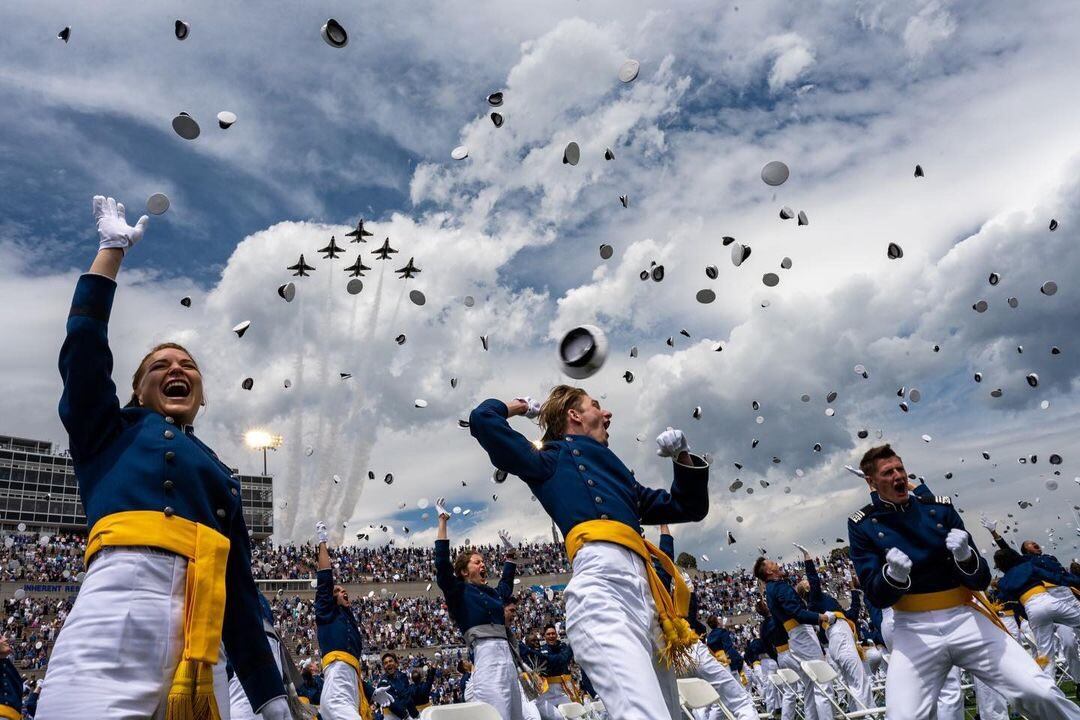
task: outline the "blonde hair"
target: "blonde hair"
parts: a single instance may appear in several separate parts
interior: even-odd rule
[[[582,399],[588,395],[584,388],[566,385],[559,385],[551,390],[549,396],[540,409],[539,424],[544,433],[542,440],[546,442],[564,435],[568,424],[567,413],[570,409],[578,407]]]

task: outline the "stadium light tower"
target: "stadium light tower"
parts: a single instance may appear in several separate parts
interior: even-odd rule
[[[245,442],[250,448],[262,451],[264,464],[263,471],[263,476],[268,476],[267,463],[267,450],[275,450],[283,444],[283,437],[262,429],[253,429],[246,432],[244,438]]]

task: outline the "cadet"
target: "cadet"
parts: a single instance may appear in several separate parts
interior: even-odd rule
[[[224,662],[218,662],[224,649],[253,707],[266,718],[288,718],[289,709],[282,680],[264,633],[251,566],[250,538],[242,515],[239,480],[195,434],[193,424],[204,401],[202,372],[189,351],[174,343],[159,344],[140,361],[132,380],[130,401],[121,409],[112,377],[113,359],[108,340],[108,326],[120,268],[126,253],[142,238],[148,218],[128,226],[122,202],[96,195],[93,205],[100,247],[88,273],[78,278],[58,363],[64,387],[59,405],[90,530],[84,560],[88,569],[77,598],[52,651],[37,712],[38,719],[77,718],[152,717],[166,709],[175,717],[215,704],[227,715],[229,699]]]
[[[848,523],[851,557],[868,600],[879,608],[894,607],[890,657],[886,685],[889,720],[912,720],[931,716],[944,680],[953,665],[961,667],[1000,692],[1024,714],[1046,720],[1080,717],[1080,709],[1071,703],[1003,627],[981,592],[989,584],[989,568],[975,548],[948,496],[927,497],[910,494],[904,463],[887,444],[868,450],[859,464],[871,491],[871,503],[851,516]]]
[[[674,477],[671,492],[642,486],[608,446],[608,430],[612,416],[582,389],[564,385],[554,388],[543,405],[528,398],[517,398],[509,403],[487,399],[470,414],[471,432],[485,450],[496,468],[522,478],[565,536],[567,552],[573,563],[573,576],[565,591],[566,629],[578,663],[588,674],[611,716],[625,720],[658,720],[665,717],[680,718],[681,712],[673,668],[687,665],[696,637],[684,619],[689,607],[689,590],[668,557],[642,538],[640,525],[699,521],[708,514],[708,463],[690,452],[683,432],[669,428],[657,438],[659,456],[672,458]],[[520,415],[539,417],[544,436],[540,448],[508,425],[508,418]],[[660,556],[674,577],[674,598],[660,582],[650,561]],[[641,593],[642,582],[647,581],[650,593]]]

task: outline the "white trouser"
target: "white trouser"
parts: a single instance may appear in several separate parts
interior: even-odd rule
[[[1051,588],[1050,591],[1035,595],[1027,600],[1024,604],[1031,630],[1034,634],[1039,654],[1048,657],[1052,664],[1056,657],[1057,644],[1055,634],[1056,630],[1055,623],[1071,627],[1080,627],[1080,604],[1068,588]],[[1059,590],[1065,590],[1067,595],[1060,594]]]
[[[930,716],[946,676],[954,665],[964,669],[997,690],[1023,714],[1043,720],[1080,719],[1080,708],[1070,702],[1015,640],[982,614],[965,605],[941,610],[917,612],[894,611],[891,657],[886,682],[888,720],[921,720]]]
[[[757,713],[750,695],[734,676],[730,670],[722,665],[712,654],[704,643],[698,642],[691,649],[693,667],[686,673],[686,677],[696,677],[708,681],[717,692],[723,705],[739,720],[757,720]],[[713,706],[705,716],[710,720],[724,717],[719,707]]]
[[[833,717],[831,704],[826,694],[811,681],[802,670],[800,663],[806,660],[825,660],[825,658],[813,626],[800,624],[789,631],[789,651],[795,663],[792,669],[796,669],[802,680],[802,695],[806,720],[829,720]],[[826,692],[831,692],[831,686],[826,686]]]
[[[474,661],[473,673],[465,689],[465,698],[466,702],[477,701],[484,702],[494,707],[502,720],[525,720],[523,705],[525,701],[509,644],[505,639],[490,638],[477,641],[473,647]]]
[[[1056,631],[1059,649],[1064,653],[1066,664],[1066,670],[1075,683],[1080,679],[1080,634],[1074,628],[1058,625]]]
[[[784,669],[790,669],[796,672],[800,678],[793,686],[781,681],[778,687],[778,691],[780,695],[781,720],[795,720],[797,716],[798,697],[808,681],[802,671],[799,661],[795,659],[789,650],[778,652],[778,667]]]
[[[937,697],[936,710],[936,720],[965,720],[964,709],[964,693],[962,689],[962,677],[960,668],[954,666],[948,672]]]
[[[1008,707],[1004,698],[989,686],[977,678],[973,678],[973,682],[978,713],[981,720],[1008,720]]]
[[[760,660],[761,663],[758,669],[764,702],[767,711],[771,713],[781,708],[781,697],[780,690],[769,680],[770,676],[776,673],[778,669],[778,663],[770,657]]]
[[[359,710],[361,687],[357,672],[348,662],[337,660],[327,665],[323,672],[324,682],[319,709],[319,713],[323,720],[360,720]]]
[[[238,676],[234,674],[229,681],[230,720],[258,720],[262,717],[262,713],[256,714],[253,709],[239,680]],[[267,638],[279,675],[282,673],[279,645],[279,641],[267,634]]]
[[[165,703],[183,648],[184,601],[187,559],[164,551],[144,548],[105,547],[96,554],[88,570],[73,607],[56,640],[43,683],[36,716],[40,720],[68,720],[72,718],[108,718],[112,720],[157,720],[164,717]],[[229,719],[228,685],[223,658],[214,668],[214,690],[222,720]]]
[[[646,579],[644,562],[637,554],[618,545],[602,542],[589,542],[574,556],[573,576],[564,593],[567,635],[578,663],[587,674],[611,717],[621,720],[679,720],[681,712],[674,673],[659,662],[659,649],[662,643],[656,608]]]
[[[562,684],[555,682],[550,682],[548,686],[548,690],[539,697],[535,702],[536,707],[542,720],[562,720],[562,716],[558,713],[558,705],[571,702]]]
[[[850,627],[845,621],[839,620],[831,625],[827,631],[828,643],[828,655],[835,665],[848,689],[854,703],[859,709],[867,709],[874,706],[872,695],[871,682],[864,663],[859,654],[855,639]]]

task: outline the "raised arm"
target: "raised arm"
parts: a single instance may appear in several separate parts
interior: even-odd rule
[[[470,413],[470,432],[488,454],[491,462],[497,468],[528,481],[542,482],[551,476],[556,466],[556,454],[539,450],[527,438],[511,428],[507,418],[526,413],[528,407],[524,402],[515,400],[508,405],[496,399],[487,399]]]
[[[814,562],[810,555],[808,549],[796,543],[795,547],[803,553],[804,568],[809,587],[809,605],[816,608],[821,607],[823,600],[823,593],[821,581]]]
[[[675,558],[674,539],[670,533],[668,525],[664,524],[660,528],[660,535],[658,548],[668,556],[674,562]],[[671,575],[667,572],[663,564],[653,560],[654,567],[663,585],[670,590],[672,579]]]
[[[456,591],[459,581],[454,574],[451,561],[448,534],[448,522],[450,515],[445,509],[445,498],[437,498],[436,507],[438,514],[438,532],[435,544],[434,558],[436,573],[436,582],[447,598]]]
[[[775,599],[779,606],[791,617],[801,624],[818,625],[821,621],[821,615],[808,609],[792,587],[784,582],[779,582],[775,594]]]
[[[325,523],[317,522],[316,530],[317,553],[318,557],[316,591],[314,605],[318,624],[326,624],[332,622],[335,618],[337,609],[335,600],[333,596],[334,580],[332,567],[327,545],[328,541],[328,535]]]
[[[687,453],[690,463],[685,464],[676,460],[672,463],[673,469],[673,480],[670,492],[665,490],[648,488],[635,482],[638,499],[638,509],[642,524],[652,524],[694,522],[702,520],[707,515],[709,507],[708,486],[708,464],[698,456]]]

